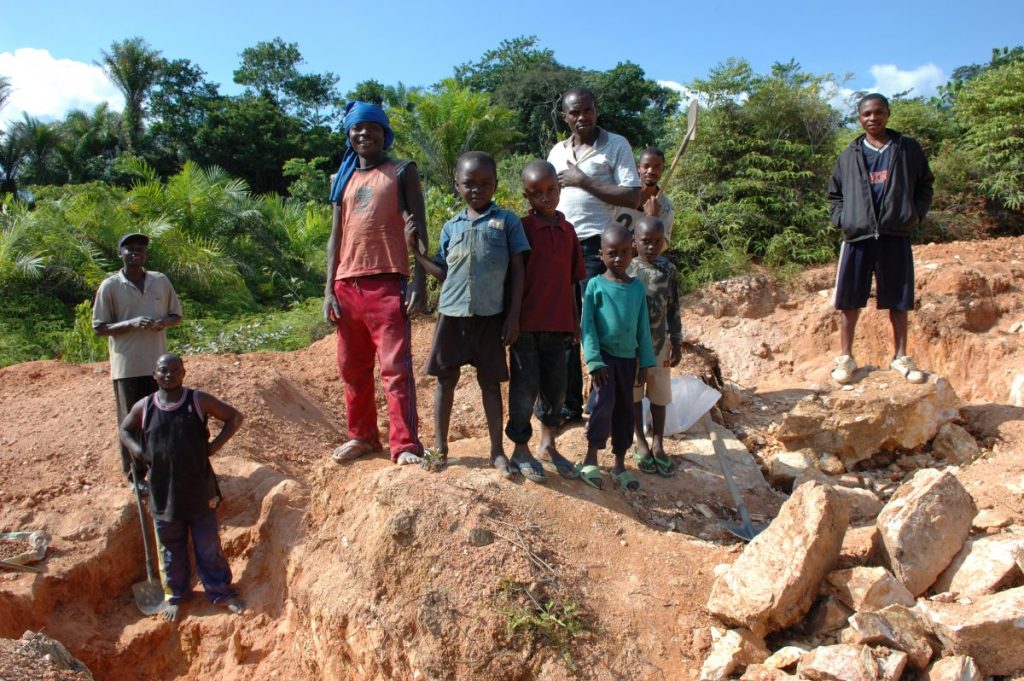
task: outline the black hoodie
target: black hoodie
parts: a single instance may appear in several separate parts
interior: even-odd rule
[[[828,196],[830,217],[833,224],[842,230],[845,241],[855,241],[881,235],[908,235],[914,225],[923,220],[931,205],[934,178],[922,148],[916,141],[897,132],[887,129],[893,148],[893,164],[884,188],[881,204],[876,214],[871,188],[862,149],[864,134],[858,136],[838,157],[829,183]]]

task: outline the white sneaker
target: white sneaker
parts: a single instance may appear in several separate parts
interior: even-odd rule
[[[926,379],[925,374],[916,365],[912,357],[904,355],[896,358],[891,362],[890,367],[895,370],[909,382],[916,384],[924,383]]]
[[[843,355],[835,358],[835,366],[831,372],[831,378],[838,383],[844,385],[850,383],[857,368],[854,358],[850,355]]]

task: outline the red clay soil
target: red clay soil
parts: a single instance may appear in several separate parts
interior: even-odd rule
[[[112,394],[106,367],[37,362],[0,369],[0,530],[45,529],[54,536],[41,575],[0,572],[0,638],[17,639],[30,628],[63,642],[100,679],[541,679],[697,678],[712,619],[704,608],[715,565],[733,560],[741,547],[719,524],[734,516],[704,434],[667,441],[681,471],[671,480],[643,476],[641,494],[596,490],[554,477],[547,486],[501,480],[486,464],[487,443],[479,391],[469,370],[456,393],[451,463],[441,474],[394,466],[382,455],[339,467],[327,457],[343,436],[341,386],[335,374],[333,337],[299,352],[188,357],[186,383],[218,396],[246,412],[247,423],[214,462],[226,499],[220,514],[224,547],[249,610],[237,617],[204,602],[200,587],[177,626],[138,613],[129,586],[145,578],[137,512],[118,465]],[[1024,335],[1008,331],[1024,314],[1024,238],[915,248],[921,306],[912,316],[911,351],[923,367],[946,374],[965,403],[964,422],[987,449],[983,458],[960,473],[982,506],[1006,508],[1021,521],[1024,492],[1024,409],[1008,402],[1014,375],[1024,370]],[[732,280],[689,297],[683,324],[721,357],[723,375],[758,398],[729,416],[734,426],[756,436],[793,403],[789,397],[822,387],[839,340],[827,294],[835,267],[809,271],[786,285],[767,279]],[[758,476],[756,463],[736,439],[726,439],[754,517],[768,520],[783,499]],[[421,318],[413,327],[423,441],[432,442],[432,380],[421,373],[432,336],[432,321]],[[881,314],[865,313],[857,346],[858,361],[886,367],[888,332]],[[583,429],[575,426],[559,440],[570,458],[583,454]],[[713,367],[693,352],[687,367],[712,379]],[[385,429],[383,394],[377,395]]]

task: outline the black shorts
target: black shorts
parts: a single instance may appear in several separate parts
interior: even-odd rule
[[[834,306],[840,310],[865,308],[870,294],[873,274],[876,282],[876,308],[885,310],[908,311],[914,309],[914,272],[912,251],[909,236],[880,235],[880,237],[842,243],[837,271]]]
[[[477,369],[478,380],[486,382],[505,382],[509,377],[505,348],[500,340],[504,315],[461,317],[450,317],[439,313],[435,329],[435,335],[426,370],[428,375],[444,378],[455,374],[461,366],[469,364]]]

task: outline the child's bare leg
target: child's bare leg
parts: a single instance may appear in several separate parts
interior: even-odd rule
[[[571,467],[572,463],[559,452],[556,446],[556,433],[554,428],[541,423],[540,426],[540,442],[537,450],[540,457],[552,463],[567,467]]]
[[[451,375],[437,378],[434,406],[435,412],[435,448],[443,456],[447,456],[448,450],[448,438],[455,391],[461,372],[457,370]]]
[[[625,469],[625,452],[613,452],[614,458],[614,464],[612,470],[612,474],[617,474],[622,473]]]
[[[482,395],[482,400],[487,424],[490,443],[490,458],[493,466],[506,475],[511,475],[512,471],[503,449],[503,409],[500,385],[498,381],[486,381],[478,379]]]
[[[651,450],[655,457],[663,460],[666,456],[664,448],[664,437],[666,414],[666,406],[651,404],[652,430],[652,437]],[[638,432],[642,427],[638,426]]]
[[[597,454],[599,450],[595,446],[589,445],[585,456],[583,464],[586,465],[598,465],[598,461]]]
[[[633,403],[634,419],[634,433],[637,451],[641,458],[645,458],[651,454],[651,449],[647,441],[644,430],[643,417],[642,401],[638,401]],[[654,405],[651,406],[653,416]]]

